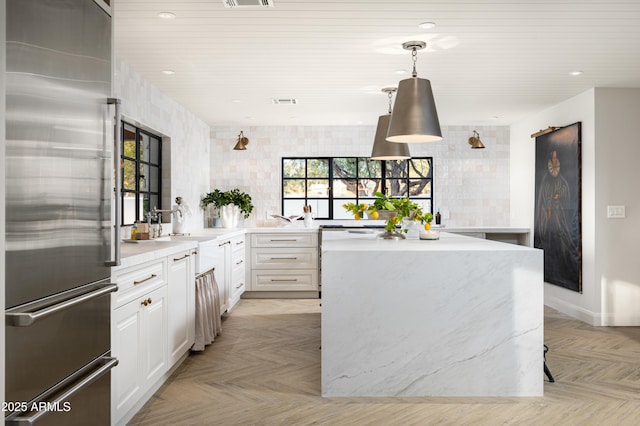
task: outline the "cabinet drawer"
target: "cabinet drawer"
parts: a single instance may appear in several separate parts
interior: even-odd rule
[[[317,268],[317,250],[314,248],[257,248],[252,250],[251,255],[251,267],[254,269],[300,269]]]
[[[230,241],[232,253],[232,259],[245,258],[245,239],[244,235],[242,236],[233,238]]]
[[[114,307],[120,306],[154,289],[166,284],[166,259],[159,260],[128,268],[114,272],[113,277],[114,281],[119,287],[117,292],[113,293],[112,299]]]
[[[301,234],[287,233],[261,234],[251,234],[251,247],[317,247],[317,233],[313,232],[307,233],[299,233]]]
[[[317,271],[314,269],[296,271],[286,270],[252,270],[252,278],[251,287],[252,291],[314,291],[318,290],[317,279]]]

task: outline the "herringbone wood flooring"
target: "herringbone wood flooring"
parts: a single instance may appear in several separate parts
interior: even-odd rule
[[[322,398],[320,386],[320,309],[318,300],[284,300],[244,299],[223,324],[223,334],[202,353],[192,354],[135,417],[129,425],[413,425],[640,425],[640,327],[592,327],[547,308],[545,312],[545,341],[550,348],[547,363],[556,380],[555,384],[545,382],[545,397],[527,398]]]

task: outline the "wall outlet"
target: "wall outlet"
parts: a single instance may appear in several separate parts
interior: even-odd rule
[[[624,218],[626,217],[625,206],[623,205],[608,205],[607,208],[607,218]]]

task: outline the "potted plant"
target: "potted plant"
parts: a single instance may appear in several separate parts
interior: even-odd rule
[[[206,211],[211,204],[217,209],[219,217],[223,220],[223,227],[236,227],[241,213],[245,219],[248,218],[253,209],[252,199],[250,195],[236,188],[229,191],[223,191],[216,189],[212,192],[206,194],[201,197],[200,207]]]
[[[398,238],[403,239],[407,229],[401,229],[400,233],[395,228],[405,218],[424,224],[425,230],[429,230],[433,216],[431,212],[424,213],[416,203],[412,201],[407,197],[399,198],[395,198],[379,192],[375,192],[376,198],[372,205],[350,203],[342,205],[346,210],[352,212],[356,220],[363,218],[365,212],[372,219],[376,219],[380,218],[385,220],[385,232],[379,236],[382,238]]]

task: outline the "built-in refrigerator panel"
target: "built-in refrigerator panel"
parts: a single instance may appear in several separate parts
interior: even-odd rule
[[[111,24],[109,15],[90,0],[7,0],[6,139],[6,252],[7,277],[6,306],[10,307],[109,277],[110,272],[105,263],[111,256],[112,141],[113,109],[107,103],[111,90]]]
[[[111,19],[104,1],[84,0],[6,0],[6,53],[5,136],[6,263],[5,280],[5,400],[25,404],[26,410],[14,404],[15,412],[4,412],[5,424],[57,424],[110,424],[110,369],[117,365],[117,360],[110,357],[110,295],[118,286],[109,282],[112,254],[116,252],[112,214],[114,155],[114,126],[118,122],[111,97],[112,54],[111,49]]]

